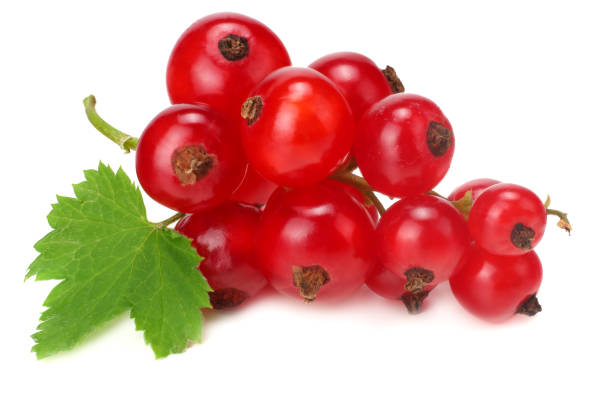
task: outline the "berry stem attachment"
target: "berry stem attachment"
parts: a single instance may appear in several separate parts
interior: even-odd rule
[[[96,96],[90,95],[83,100],[87,117],[90,122],[99,132],[118,145],[127,153],[136,149],[138,143],[138,139],[120,131],[108,123],[99,116],[95,108],[96,104]]]
[[[151,223],[155,229],[158,229],[166,227],[179,220],[185,216],[187,214],[181,213],[177,213],[172,216],[160,222],[156,223]]]
[[[433,190],[429,190],[426,194],[448,200],[463,216],[467,220],[469,216],[470,211],[473,204],[472,195],[472,190],[468,190],[463,197],[457,200],[449,200],[447,198]]]
[[[469,214],[471,210],[472,206],[474,202],[472,198],[472,190],[468,190],[463,197],[457,200],[450,201],[457,210],[463,215],[466,220],[469,218]]]
[[[351,185],[355,187],[363,194],[367,201],[369,201],[374,204],[378,211],[381,216],[385,212],[385,208],[376,196],[373,189],[365,179],[350,172],[342,169],[334,173],[330,177],[330,178],[343,183]]]

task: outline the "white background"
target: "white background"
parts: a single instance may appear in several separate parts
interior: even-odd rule
[[[0,293],[2,324],[0,339],[0,406],[17,406],[197,406],[452,406],[610,406],[611,346],[610,188],[612,28],[606,2],[477,2],[455,1],[347,2],[181,1],[131,3],[124,0],[99,2],[3,2],[0,11],[0,103],[2,214]],[[202,344],[158,362],[127,314],[75,350],[39,362],[29,351],[43,300],[54,282],[22,282],[28,265],[37,255],[31,246],[50,230],[45,219],[56,194],[71,195],[71,184],[82,181],[82,170],[96,167],[99,159],[134,176],[133,155],[126,155],[91,128],[84,116],[81,100],[90,93],[97,95],[100,114],[118,127],[137,136],[151,118],[169,104],[165,89],[165,65],[172,46],[184,29],[201,16],[228,9],[250,15],[269,25],[285,42],[295,65],[303,66],[332,51],[361,51],[381,65],[395,66],[408,91],[436,100],[452,122],[458,143],[450,173],[436,190],[445,194],[462,182],[483,176],[526,185],[543,197],[551,193],[553,206],[569,212],[575,229],[571,237],[555,227],[551,217],[546,237],[537,249],[546,271],[539,296],[545,310],[533,319],[518,317],[502,325],[485,324],[462,311],[445,284],[432,292],[426,312],[410,317],[399,303],[378,298],[364,289],[341,306],[309,305],[269,293],[239,311],[207,316]],[[149,219],[159,221],[172,213],[148,200]]]

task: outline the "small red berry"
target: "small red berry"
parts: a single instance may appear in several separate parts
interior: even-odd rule
[[[377,227],[375,239],[378,244],[378,253],[379,271],[394,273],[398,279],[379,277],[377,282],[371,282],[378,293],[391,293],[394,298],[400,297],[410,311],[418,311],[424,298],[437,284],[447,280],[454,271],[469,245],[470,239],[464,218],[447,200],[429,195],[419,195],[405,198],[395,203],[383,214]],[[391,286],[381,289],[382,284]]]
[[[349,52],[340,52],[327,55],[314,62],[309,66],[327,77],[335,83],[345,97],[351,108],[355,119],[359,120],[364,112],[376,102],[393,93],[403,91],[403,86],[395,74],[394,70],[388,67],[382,72],[372,60],[361,54]]]
[[[136,154],[136,172],[141,185],[151,198],[168,207],[184,213],[194,213],[212,207],[226,201],[242,180],[246,170],[246,163],[235,127],[230,125],[218,112],[209,107],[183,104],[170,107],[163,111],[152,120],[144,131],[138,143]]]
[[[359,123],[353,152],[364,177],[374,189],[392,197],[402,197],[424,193],[436,186],[448,171],[454,151],[455,139],[450,123],[440,110],[432,101],[416,95],[396,94],[387,97],[373,105],[362,117]]]
[[[540,286],[542,278],[542,265],[534,250],[519,256],[501,256],[490,254],[473,244],[468,251],[460,266],[450,279],[450,285],[453,293],[462,306],[475,315],[488,320],[497,321],[508,319],[516,313],[525,314],[532,316],[541,310],[536,294]]]
[[[266,286],[267,282],[257,263],[254,248],[255,244],[254,237],[260,222],[260,212],[257,208],[236,203],[227,203],[212,210],[186,216],[177,223],[176,230],[180,233],[192,239],[192,245],[203,259],[198,267],[214,291],[210,295],[211,303],[214,309],[220,309],[238,306],[247,299],[253,296]]]
[[[256,20],[246,16],[234,13],[219,13],[210,15],[199,20],[186,30],[176,44],[170,57],[167,69],[167,88],[172,103],[205,103],[215,108],[231,120],[239,120],[240,107],[251,89],[269,73],[281,67],[291,65],[290,59],[285,48],[280,40],[267,26]]]
[[[469,228],[473,239],[480,247],[493,254],[502,255],[521,255],[535,247],[543,236],[546,225],[546,210],[541,200],[530,190],[524,187],[507,183],[500,183],[492,186],[483,191],[473,205],[468,220]]]
[[[325,179],[346,160],[354,138],[355,124],[348,104],[335,85],[323,75],[311,69],[287,67],[279,69],[268,76],[251,91],[251,96],[243,106],[242,142],[249,161],[260,174],[273,182],[283,186],[295,187],[312,185]]]
[[[343,191],[323,184],[313,186],[298,188],[282,193],[274,194],[263,214],[261,225],[257,235],[257,253],[260,264],[272,286],[281,293],[299,297],[308,302],[318,299],[341,299],[349,296],[362,286],[374,263],[375,250],[372,240],[374,229],[373,222],[362,205]]]

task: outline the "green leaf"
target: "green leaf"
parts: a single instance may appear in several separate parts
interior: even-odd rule
[[[184,351],[188,341],[201,341],[202,319],[200,308],[210,307],[208,293],[211,289],[197,268],[201,259],[191,246],[189,240],[173,230],[148,222],[141,193],[121,168],[115,174],[111,168],[100,163],[98,170],[85,171],[86,181],[74,186],[75,198],[58,196],[48,217],[48,221],[53,230],[36,244],[35,248],[40,254],[30,266],[26,277],[35,276],[37,280],[62,280],[52,290],[44,303],[47,308],[42,314],[38,332],[32,336],[37,343],[32,350],[41,358],[70,349],[108,321],[129,310],[138,330],[143,330],[146,343],[151,345],[157,358]]]

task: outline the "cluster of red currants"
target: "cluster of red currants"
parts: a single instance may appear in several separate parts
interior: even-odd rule
[[[391,66],[381,70],[368,57],[354,53],[337,53],[323,57],[306,68],[291,67],[288,53],[276,35],[262,23],[239,14],[221,13],[198,20],[180,38],[171,55],[167,71],[167,85],[172,105],[151,121],[137,144],[136,170],[143,189],[159,203],[186,214],[175,229],[193,240],[192,244],[204,259],[199,267],[213,289],[210,300],[215,310],[239,305],[269,284],[279,291],[305,300],[346,298],[365,284],[379,295],[402,301],[410,312],[417,312],[431,289],[448,279],[456,298],[471,312],[489,319],[504,319],[518,312],[531,315],[540,310],[536,296],[543,272],[534,248],[545,231],[547,209],[534,193],[520,186],[483,179],[464,184],[445,199],[432,191],[448,171],[455,147],[455,137],[450,122],[433,102],[421,96],[407,94]],[[374,192],[401,199],[385,211]],[[364,178],[353,173],[358,167]]]

